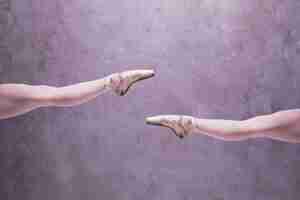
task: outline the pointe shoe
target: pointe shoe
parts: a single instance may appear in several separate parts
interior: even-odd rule
[[[170,115],[160,115],[162,116],[158,116],[150,117],[146,118],[146,123],[150,125],[152,125],[166,127],[172,130],[175,134],[175,135],[181,139],[189,135],[193,127],[193,118],[188,116]]]
[[[124,96],[129,90],[133,85],[133,84],[142,80],[148,79],[154,76],[155,74],[154,70],[129,70],[131,71],[126,71],[119,73],[112,74],[109,79],[111,87],[116,94],[120,96]]]

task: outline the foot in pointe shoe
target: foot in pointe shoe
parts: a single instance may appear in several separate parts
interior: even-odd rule
[[[126,71],[119,73],[112,74],[110,77],[110,83],[111,87],[116,94],[120,96],[124,96],[134,84],[142,80],[148,79],[154,76],[155,74],[154,70],[129,70],[131,71]]]
[[[193,118],[188,116],[170,115],[160,115],[162,116],[158,116],[150,117],[146,118],[146,123],[150,125],[160,126],[168,128],[172,130],[175,134],[175,135],[181,139],[182,139],[190,133],[193,127]]]

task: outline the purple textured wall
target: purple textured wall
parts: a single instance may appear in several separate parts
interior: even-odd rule
[[[9,82],[36,84],[63,85],[102,77],[113,72],[121,71],[145,64],[154,66],[158,76],[137,86],[125,97],[120,98],[110,94],[106,94],[87,104],[73,108],[52,108],[40,109],[23,116],[0,122],[0,198],[4,200],[54,200],[138,199],[153,200],[163,199],[182,200],[206,199],[211,200],[295,200],[299,199],[300,169],[300,146],[261,139],[237,143],[226,143],[201,136],[192,136],[181,142],[167,130],[144,125],[144,117],[159,114],[184,114],[202,117],[244,119],[252,116],[300,106],[300,2],[296,0],[200,0],[42,0],[0,0],[0,79],[2,83]]]

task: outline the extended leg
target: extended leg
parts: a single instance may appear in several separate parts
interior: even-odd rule
[[[218,139],[230,141],[237,141],[259,137],[266,137],[278,140],[290,142],[300,142],[300,127],[298,124],[300,121],[300,110],[287,110],[268,115],[260,116],[241,121],[227,120],[201,119],[188,116],[166,115],[151,117],[146,119],[147,124],[162,126],[172,129],[177,136],[181,138],[191,133],[198,133],[207,135]]]
[[[126,94],[131,86],[138,81],[154,76],[154,70],[133,70],[131,71],[127,71],[120,73],[116,73],[100,79],[92,81],[84,82],[64,87],[38,86],[33,86],[21,84],[4,84],[0,85],[0,119],[8,118],[23,114],[40,107],[55,106],[59,106],[63,107],[79,105],[88,101],[96,97],[100,94],[106,91],[113,90],[118,95],[122,96]]]

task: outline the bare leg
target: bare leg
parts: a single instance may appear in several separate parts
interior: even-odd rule
[[[112,90],[118,95],[122,96],[126,94],[131,86],[136,82],[154,76],[154,70],[133,70],[131,71],[127,71],[120,73],[116,73],[100,79],[92,81],[84,82],[64,87],[38,86],[33,86],[21,84],[4,84],[0,85],[0,119],[4,119],[17,116],[28,112],[40,107],[55,106],[67,107],[79,105],[88,101],[96,97],[100,94],[107,91]]]
[[[250,138],[265,137],[283,141],[296,143],[300,142],[300,119],[300,110],[287,110],[268,115],[260,116],[241,121],[227,120],[201,119],[188,116],[166,115],[151,117],[146,119],[147,124],[162,126],[170,128],[178,137],[183,138],[191,133],[199,133],[218,139],[229,141],[236,141],[245,140]]]

